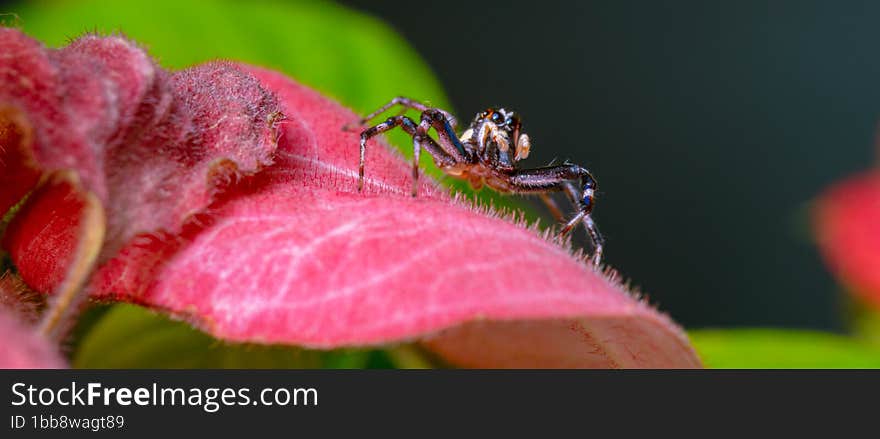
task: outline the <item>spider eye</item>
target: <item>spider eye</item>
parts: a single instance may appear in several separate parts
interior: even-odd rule
[[[501,114],[497,112],[492,112],[490,120],[494,123],[500,123],[502,120],[502,116]]]

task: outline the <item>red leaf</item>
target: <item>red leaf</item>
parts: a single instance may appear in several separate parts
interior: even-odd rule
[[[220,190],[240,175],[253,173],[270,163],[275,146],[274,127],[278,113],[274,95],[262,88],[255,78],[231,63],[211,63],[172,74],[162,71],[140,47],[121,37],[83,36],[61,50],[50,50],[14,29],[0,29],[0,121],[0,139],[10,147],[0,148],[3,175],[0,190],[0,212],[4,211],[35,185],[40,174],[69,169],[82,183],[85,192],[96,194],[107,216],[107,231],[100,261],[106,261],[140,233],[180,233],[183,222],[205,209]],[[48,293],[64,276],[68,263],[59,248],[74,248],[75,234],[69,237],[53,236],[49,242],[34,235],[7,236],[6,240],[28,252],[12,252],[13,262],[31,286]],[[27,227],[32,230],[47,229],[55,219],[47,211],[30,215]],[[32,197],[28,202],[45,206],[53,202]],[[59,258],[46,258],[55,253]]]
[[[0,101],[0,189],[0,216],[15,204],[37,183],[40,174],[37,168],[30,151],[26,146],[31,143],[30,138],[32,134],[30,125],[18,110],[4,105]]]
[[[513,367],[694,367],[700,364],[682,332],[665,317],[627,294],[619,285],[536,232],[448,198],[432,182],[423,182],[418,199],[409,196],[409,166],[382,144],[371,144],[367,156],[366,194],[356,193],[357,135],[341,131],[341,126],[357,116],[315,93],[272,72],[255,71],[266,86],[278,94],[285,114],[275,164],[231,190],[181,237],[163,236],[125,248],[122,256],[105,267],[96,286],[99,296],[125,299],[171,311],[223,339],[291,344],[324,348],[392,343],[428,337],[427,345],[454,362],[465,366]],[[154,280],[147,289],[144,279]]]
[[[32,201],[26,204],[18,211],[9,225],[4,236],[3,245],[16,265],[23,268],[20,272],[23,280],[32,288],[38,291],[50,292],[63,281],[74,254],[86,201],[74,183],[61,177],[57,177],[36,189],[31,196]]]
[[[846,180],[830,188],[820,197],[815,210],[815,227],[819,246],[831,270],[851,287],[853,292],[868,300],[876,306],[880,306],[880,172],[872,171]]]

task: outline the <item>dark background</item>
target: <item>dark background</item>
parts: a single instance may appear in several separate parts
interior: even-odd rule
[[[503,105],[522,114],[533,144],[530,166],[567,158],[591,168],[602,189],[595,216],[607,238],[607,261],[645,289],[653,301],[687,327],[764,325],[840,329],[841,322],[840,294],[810,238],[809,202],[827,185],[874,162],[874,139],[880,104],[878,85],[880,26],[880,3],[860,2],[756,1],[718,2],[587,1],[581,2],[384,2],[349,0],[342,2],[388,21],[425,57],[442,82],[462,121],[489,105]]]

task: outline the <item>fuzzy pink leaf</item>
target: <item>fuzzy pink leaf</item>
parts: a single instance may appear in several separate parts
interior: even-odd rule
[[[122,37],[85,35],[62,49],[49,49],[15,29],[0,28],[0,172],[0,213],[37,185],[38,177],[59,170],[71,171],[85,192],[95,193],[107,215],[106,237],[99,261],[109,260],[122,247],[143,233],[180,233],[183,223],[204,210],[225,186],[241,175],[251,174],[270,164],[276,144],[274,126],[279,115],[274,95],[260,86],[255,78],[234,64],[219,61],[172,73],[160,69],[141,47]],[[63,253],[54,261],[44,256],[56,254],[58,246],[74,248],[75,232],[64,242],[57,236],[47,241],[36,235],[4,237],[7,247],[12,243],[27,251],[10,252],[18,269],[31,286],[47,293],[65,274],[68,264]],[[21,227],[14,223],[10,230],[43,230],[58,220],[48,211],[32,213]],[[37,204],[42,200],[31,199],[28,203]]]
[[[685,336],[669,319],[627,294],[621,286],[537,232],[447,197],[432,181],[423,180],[418,198],[409,197],[409,166],[381,143],[370,143],[365,194],[356,193],[357,135],[340,129],[357,116],[314,92],[275,73],[255,69],[263,84],[277,94],[285,116],[274,164],[230,190],[204,215],[194,219],[180,236],[159,235],[124,248],[120,256],[103,267],[94,286],[96,297],[129,300],[169,311],[223,339],[327,348],[384,344],[418,339],[455,364],[482,367],[699,367],[699,362]]]
[[[35,305],[33,301],[33,292],[29,291],[25,285],[13,275],[5,273],[0,275],[0,333],[4,337],[0,343],[0,369],[66,368],[65,363],[55,345],[39,335],[31,326],[36,316]]]
[[[3,339],[0,343],[0,369],[40,369],[44,368],[57,369],[67,367],[61,356],[50,342],[43,338],[31,328],[20,321],[13,315],[0,308],[0,334],[3,334]]]
[[[31,289],[14,273],[8,271],[0,275],[0,309],[4,309],[8,312],[17,316],[22,321],[31,324],[36,323],[39,316],[39,309],[43,302],[44,296]]]

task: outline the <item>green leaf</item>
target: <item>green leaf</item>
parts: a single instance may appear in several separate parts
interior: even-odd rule
[[[697,330],[689,332],[691,340],[701,357],[706,367],[715,368],[880,368],[880,350],[870,345],[849,337],[816,331],[776,329],[720,329],[718,330]]]
[[[843,310],[844,317],[850,331],[854,337],[864,342],[880,349],[880,309],[875,305],[860,298],[869,296],[853,291],[847,292],[839,292],[843,298]]]
[[[280,346],[228,343],[217,340],[183,322],[175,321],[141,307],[127,304],[111,306],[87,331],[73,354],[72,366],[79,368],[298,368],[431,367],[429,360],[420,356],[417,348],[405,344],[386,351],[377,349],[344,349],[325,351]],[[405,352],[404,359],[399,352]]]

